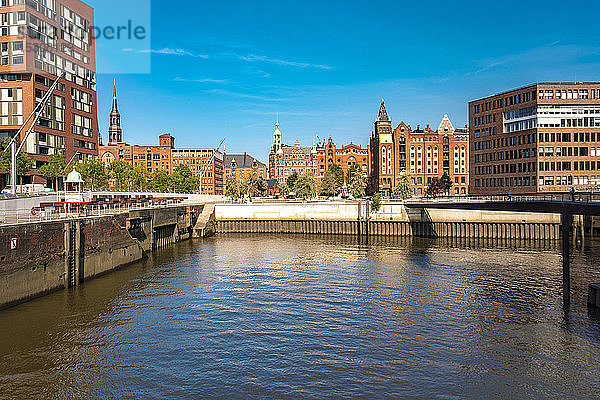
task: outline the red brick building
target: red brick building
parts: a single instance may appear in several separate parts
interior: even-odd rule
[[[600,82],[587,83],[538,83],[469,102],[471,176],[470,183],[470,192],[475,195],[535,194],[553,192],[567,192],[571,190],[589,190],[600,186]]]
[[[267,166],[263,163],[246,153],[242,154],[224,154],[225,182],[229,176],[234,176],[236,180],[245,182],[249,181],[254,174],[256,174],[257,178],[262,178],[267,180]]]
[[[172,158],[172,152],[175,140],[170,134],[164,134],[159,137],[159,145],[149,146],[135,145],[131,145],[122,142],[100,147],[99,154],[99,158],[106,166],[110,165],[113,161],[119,160],[133,166],[141,166],[151,173],[159,171],[163,171],[168,174],[172,173],[174,168]]]
[[[461,129],[454,128],[448,116],[444,116],[436,131],[428,125],[423,129],[419,126],[414,130],[407,124],[402,122],[393,130],[391,120],[388,116],[383,100],[370,142],[371,168],[371,187],[385,194],[390,194],[397,185],[398,177],[405,173],[409,174],[411,178],[415,195],[420,196],[426,194],[430,183],[435,178],[441,178],[445,173],[451,178],[453,185],[450,195],[468,196],[469,178],[469,137],[467,128]]]
[[[73,157],[77,161],[98,155],[98,131],[95,72],[94,9],[78,0],[39,1],[6,0],[2,2],[0,17],[0,61],[0,136],[11,136],[15,134],[60,74],[65,73],[43,113],[26,142],[24,149],[36,162],[36,167],[32,172],[35,182],[45,183],[45,179],[37,175],[37,169],[42,166],[55,151],[63,153],[69,162]],[[22,140],[31,125],[32,121],[23,129]]]
[[[352,143],[338,148],[330,137],[326,143],[319,143],[317,146],[317,158],[318,172],[316,176],[319,187],[325,173],[332,164],[340,166],[344,172],[344,176],[347,176],[350,167],[354,164],[358,165],[361,169],[365,178],[369,177],[369,152],[368,148],[364,148]]]
[[[295,172],[301,175],[306,173],[310,173],[317,177],[317,149],[315,144],[313,147],[302,147],[297,140],[293,146],[282,144],[282,135],[279,129],[279,123],[277,122],[275,131],[273,135],[273,144],[269,156],[269,177],[277,180],[279,184],[284,183],[290,175]]]

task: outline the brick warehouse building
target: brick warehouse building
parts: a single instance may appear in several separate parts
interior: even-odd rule
[[[123,135],[121,125],[121,117],[118,107],[116,83],[113,92],[113,103],[109,118],[110,122],[109,131],[109,140],[107,146],[99,146],[99,158],[107,166],[118,160],[133,166],[143,167],[150,173],[161,171],[171,174],[179,165],[187,165],[193,174],[201,179],[201,192],[207,194],[223,195],[223,155],[213,149],[175,149],[175,139],[170,133],[159,135],[159,145],[130,145],[123,141]]]
[[[36,164],[32,173],[33,177],[25,180],[46,183],[45,179],[36,175],[36,170],[44,164],[55,150],[65,154],[67,162],[74,158],[78,161],[98,154],[98,126],[96,114],[95,45],[93,32],[94,10],[79,0],[29,0],[25,2],[18,0],[7,0],[2,3],[0,18],[0,42],[1,52],[0,75],[0,136],[7,137],[16,133],[55,80],[62,72],[66,74],[53,94],[41,117],[27,141],[23,150],[29,154]],[[26,126],[23,132],[24,137],[30,126]]]
[[[500,195],[513,194],[532,194],[592,189],[600,185],[600,82],[590,83],[544,83],[534,84],[470,102],[469,109],[471,148],[471,169],[470,192],[475,195],[494,194]]]
[[[204,148],[199,148],[177,149],[172,149],[173,169],[177,168],[178,165],[187,165],[195,176],[201,178],[201,193],[205,194],[224,195],[224,155],[214,149]]]
[[[382,100],[375,128],[370,141],[371,175],[370,185],[373,190],[386,194],[390,194],[396,186],[398,177],[404,173],[408,173],[411,178],[415,195],[425,195],[429,184],[433,178],[441,178],[445,172],[453,181],[452,195],[466,196],[469,192],[469,137],[467,128],[461,129],[454,128],[448,116],[444,116],[437,130],[432,130],[429,125],[423,129],[419,126],[414,130],[403,121],[394,129],[384,104]]]
[[[295,172],[301,175],[305,173],[310,173],[317,177],[317,149],[315,144],[313,147],[302,147],[297,140],[293,146],[289,146],[282,143],[282,134],[279,128],[279,124],[277,121],[275,130],[273,134],[273,143],[270,150],[269,159],[269,177],[276,180],[280,184],[285,182],[289,176]]]
[[[354,164],[358,165],[361,169],[365,178],[369,176],[369,149],[352,143],[338,148],[330,137],[326,143],[319,143],[317,146],[317,158],[318,172],[316,176],[319,188],[324,176],[329,167],[333,164],[339,165],[342,169],[346,177],[350,168]]]
[[[257,178],[268,179],[268,175],[267,166],[263,163],[246,153],[242,154],[224,154],[225,182],[230,176],[234,176],[237,181],[248,182],[255,173]]]

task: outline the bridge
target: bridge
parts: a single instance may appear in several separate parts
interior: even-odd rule
[[[541,199],[536,197],[526,198],[511,198],[507,197],[484,199],[477,198],[471,199],[461,199],[405,201],[404,206],[408,209],[437,209],[470,210],[508,212],[527,212],[557,214],[561,214],[561,232],[563,268],[563,299],[566,306],[571,302],[571,288],[570,269],[571,247],[570,241],[573,221],[573,216],[577,215],[588,216],[600,216],[600,202],[590,196],[586,201],[577,201],[575,195],[572,200]]]

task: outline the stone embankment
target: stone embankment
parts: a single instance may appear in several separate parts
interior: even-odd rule
[[[85,281],[123,266],[139,261],[152,251],[194,237],[205,237],[214,233],[213,220],[214,206],[194,205],[177,206],[134,210],[105,216],[79,217],[49,221],[0,226],[0,308],[5,308],[54,291],[79,285]]]
[[[560,236],[560,215],[532,213],[494,212],[463,210],[410,209],[399,203],[384,204],[378,213],[371,212],[367,203],[349,202],[326,202],[304,203],[222,204],[216,205],[217,233],[282,233],[329,234],[371,236],[409,236],[424,237],[543,240],[558,240]]]

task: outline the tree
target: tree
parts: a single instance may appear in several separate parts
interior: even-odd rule
[[[305,173],[300,176],[296,182],[293,189],[297,197],[300,197],[308,199],[316,197],[316,181],[312,173]]]
[[[251,197],[261,197],[265,194],[268,189],[268,186],[266,182],[263,177],[258,177],[256,172],[254,172],[251,177],[248,183],[248,192]]]
[[[287,179],[286,181],[287,185],[292,191],[295,185],[295,184],[299,178],[299,175],[295,170]]]
[[[54,190],[58,190],[58,178],[64,176],[66,171],[66,164],[65,157],[59,149],[55,148],[53,154],[49,157],[49,161],[40,168],[39,171],[42,176],[51,182],[52,182]]]
[[[376,194],[378,190],[378,185],[371,175],[368,176],[367,181],[366,194],[370,196],[371,196]]]
[[[378,193],[374,195],[371,202],[371,207],[372,211],[377,212],[381,209],[382,205],[382,197],[380,193]]]
[[[131,184],[131,189],[135,191],[144,191],[148,190],[150,177],[149,173],[145,167],[139,165],[132,168],[130,180]]]
[[[333,196],[337,195],[340,191],[343,185],[344,181],[344,177],[343,170],[337,164],[332,164],[325,173],[321,185],[321,194],[327,196]]]
[[[392,195],[396,197],[400,198],[404,200],[412,196],[413,190],[410,176],[405,172],[399,176],[397,185],[394,189]]]
[[[128,164],[124,162],[119,160],[115,160],[109,165],[108,169],[109,173],[109,177],[113,180],[113,186],[121,190],[130,190],[130,182],[132,167]]]
[[[95,157],[89,157],[84,161],[75,165],[75,169],[80,173],[85,182],[85,187],[91,189],[100,188],[104,188],[108,186],[108,174],[104,165],[105,164]]]
[[[441,184],[443,188],[443,192],[447,195],[449,195],[453,185],[452,179],[450,177],[447,172],[444,172],[443,176],[441,178]]]
[[[171,176],[170,179],[171,186],[174,191],[188,193],[198,190],[200,185],[200,178],[194,176],[192,172],[188,166],[182,164],[177,166],[177,167]]]
[[[284,183],[278,184],[278,194],[284,197],[288,196],[290,192],[290,189],[286,182],[282,182]]]
[[[26,152],[20,151],[17,155],[16,165],[17,169],[17,180],[20,176],[22,184],[22,177],[28,174],[31,169],[35,167],[35,163],[29,156]],[[0,157],[0,168],[5,171],[10,172],[11,168],[11,153],[10,149],[4,151],[8,147],[11,140],[11,137],[5,137],[0,144],[0,150],[3,151]],[[20,144],[20,140],[16,138],[16,147],[18,148]]]
[[[162,171],[156,171],[150,175],[150,188],[154,191],[161,192],[165,192],[169,191],[170,187],[170,183],[169,176],[166,172],[161,170]]]
[[[226,178],[225,189],[225,195],[231,198],[233,202],[234,201],[236,201],[241,197],[239,184],[238,182],[235,178],[235,176],[230,176]]]
[[[427,191],[427,195],[433,197],[438,197],[444,191],[444,187],[440,179],[436,177],[432,178],[428,185]]]
[[[366,189],[367,183],[360,166],[356,164],[352,164],[348,172],[348,188],[350,192],[354,198],[360,198],[365,196]]]

